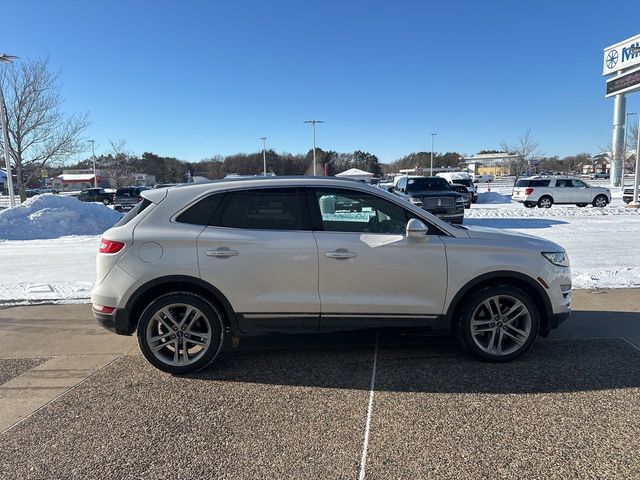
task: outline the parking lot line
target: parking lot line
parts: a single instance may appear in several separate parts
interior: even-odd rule
[[[360,464],[359,480],[364,480],[365,476],[366,463],[368,448],[370,427],[373,408],[373,403],[375,388],[379,338],[379,332],[376,336],[376,338],[372,370],[368,404],[366,422],[364,434],[363,446]]]

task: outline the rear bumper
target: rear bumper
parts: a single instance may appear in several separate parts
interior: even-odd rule
[[[135,327],[132,328],[128,312],[124,309],[117,309],[111,314],[105,314],[97,312],[93,309],[93,314],[98,324],[110,332],[122,335],[131,335],[135,332]]]

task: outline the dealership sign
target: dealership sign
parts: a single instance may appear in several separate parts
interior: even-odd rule
[[[603,56],[603,75],[608,75],[623,69],[627,69],[640,64],[640,34],[611,46],[604,49]]]

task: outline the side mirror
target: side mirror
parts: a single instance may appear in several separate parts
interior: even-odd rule
[[[409,220],[406,227],[406,236],[409,238],[425,238],[427,234],[428,230],[427,226],[421,221],[414,218]]]

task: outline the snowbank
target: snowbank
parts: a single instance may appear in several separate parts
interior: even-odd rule
[[[101,204],[81,202],[76,198],[68,197],[52,194],[46,194],[33,197],[19,206],[0,211],[0,239],[13,240],[48,239],[72,235],[98,235],[112,226],[121,218],[121,214]]]
[[[477,203],[480,204],[490,204],[511,203],[511,195],[505,195],[495,192],[485,192],[483,193],[479,193]]]

